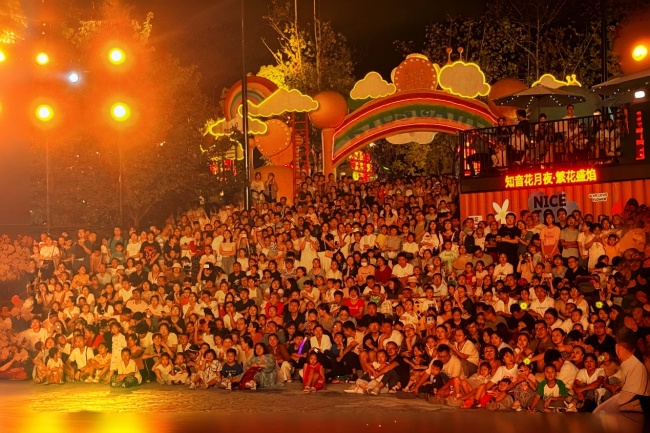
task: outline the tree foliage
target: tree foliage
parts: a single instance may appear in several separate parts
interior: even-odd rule
[[[570,74],[577,74],[578,80],[589,86],[601,81],[601,22],[600,3],[586,0],[576,0],[569,2],[562,0],[490,0],[484,14],[477,18],[451,17],[444,21],[433,23],[426,28],[424,46],[418,47],[411,41],[396,41],[396,47],[401,53],[424,52],[432,61],[443,64],[447,61],[445,47],[463,47],[463,57],[480,65],[490,82],[514,76],[530,85],[544,73],[552,73],[560,79]],[[638,3],[633,0],[609,2],[607,10],[609,47],[613,40],[615,24],[638,8]],[[618,73],[617,59],[609,51],[608,66],[610,76]],[[452,60],[459,58],[455,52]]]
[[[130,9],[114,1],[105,1],[98,19],[80,21],[62,31],[61,44],[67,44],[70,54],[83,62],[82,68],[86,71],[82,94],[69,95],[69,105],[74,107],[75,119],[66,130],[56,130],[48,135],[51,151],[51,213],[53,226],[84,224],[104,226],[119,223],[119,186],[120,152],[122,156],[123,204],[125,224],[138,226],[144,222],[162,222],[180,200],[197,199],[200,194],[208,195],[211,181],[206,162],[200,151],[201,136],[200,129],[208,111],[207,101],[199,87],[200,76],[195,66],[183,66],[176,58],[155,50],[149,43],[153,17],[150,13],[141,21],[132,19]],[[126,47],[127,55],[134,60],[130,68],[115,74],[98,53],[106,50],[106,41],[118,41]],[[132,125],[123,129],[116,128],[109,116],[110,103],[121,98],[132,106]],[[43,216],[43,178],[38,176],[35,182],[40,208],[33,214],[39,223]],[[43,174],[42,149],[37,154],[35,169]]]
[[[27,20],[23,12],[20,0],[3,0],[0,3],[0,44],[7,44],[14,43],[23,38],[27,27]]]
[[[348,46],[345,36],[335,31],[329,21],[316,20],[316,32],[312,26],[297,27],[294,19],[292,2],[285,0],[273,0],[265,19],[277,35],[277,42],[273,43],[263,42],[272,54],[277,64],[263,66],[257,74],[269,79],[282,87],[295,88],[306,94],[313,95],[323,90],[334,90],[346,95],[350,91],[355,81],[353,74],[354,64],[352,52]]]
[[[438,133],[432,142],[427,144],[413,143],[398,145],[393,144],[383,139],[376,141],[374,146],[369,148],[375,171],[381,178],[394,179],[415,176],[430,176],[456,172],[458,167],[457,140],[456,135]]]

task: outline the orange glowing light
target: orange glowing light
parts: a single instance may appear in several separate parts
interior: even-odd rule
[[[123,122],[127,120],[130,116],[131,112],[129,106],[122,102],[118,102],[113,104],[110,111],[111,115],[113,119],[119,122]]]
[[[48,54],[45,53],[45,52],[41,52],[37,54],[36,59],[37,64],[41,65],[45,65],[49,63],[50,60]]]
[[[6,55],[1,49],[0,52],[0,63],[4,62],[5,60],[6,62]]]
[[[642,44],[636,45],[632,51],[632,57],[635,61],[639,62],[645,59],[648,53],[648,49],[645,45]]]
[[[36,108],[35,114],[38,119],[43,122],[48,122],[53,119],[54,115],[54,111],[52,107],[48,105],[44,104],[40,105]]]
[[[118,48],[114,48],[109,51],[108,58],[110,62],[111,63],[115,65],[119,65],[124,63],[126,59],[126,55],[125,53],[122,49]]]
[[[596,182],[598,177],[596,169],[579,169],[577,170],[564,170],[541,172],[527,173],[512,175],[505,176],[505,189],[528,187],[566,185]]]

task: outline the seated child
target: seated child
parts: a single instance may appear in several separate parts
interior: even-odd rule
[[[63,384],[63,362],[60,356],[59,348],[54,347],[49,349],[49,358],[46,365],[46,379],[42,384],[46,385],[50,383],[54,383]]]
[[[127,388],[139,385],[142,381],[142,376],[135,362],[131,357],[131,350],[127,348],[122,349],[120,359],[117,363],[117,367],[112,376],[111,377],[111,387],[118,387]]]
[[[379,390],[377,386],[383,377],[383,375],[376,376],[367,372],[357,379],[355,387],[344,391],[344,392],[363,394],[372,392],[376,387],[378,392],[373,395],[378,395]],[[382,349],[377,352],[376,361],[372,363],[373,369],[374,371],[378,371],[388,364],[388,355],[386,351]]]
[[[556,367],[552,364],[546,364],[544,368],[544,375],[545,379],[540,382],[537,388],[537,392],[527,412],[533,412],[536,410],[546,412],[551,412],[560,408],[565,408],[565,400],[568,396],[567,389],[562,381],[556,378],[557,374]]]
[[[518,374],[516,380],[513,382],[512,387],[514,391],[514,401],[511,408],[517,411],[530,408],[537,389],[537,382],[530,365],[523,362],[519,364]]]
[[[196,389],[199,387],[206,389],[215,385],[218,379],[218,373],[221,367],[217,359],[216,352],[212,349],[208,349],[203,356],[203,358],[196,374],[192,378],[190,385],[190,389]]]
[[[185,363],[185,357],[183,353],[177,353],[175,357],[173,365],[173,369],[169,376],[170,383],[173,385],[178,385],[187,383],[189,378],[187,365]]]
[[[510,378],[503,378],[498,385],[498,390],[496,387],[491,389],[481,400],[485,400],[486,396],[490,395],[489,401],[485,402],[481,401],[481,404],[485,404],[486,409],[493,411],[507,410],[511,408],[514,399],[509,392],[512,382]]]
[[[159,361],[158,360],[152,369],[156,375],[156,379],[159,384],[163,384],[170,385],[171,383],[170,375],[173,371],[173,365],[171,362],[170,355],[165,352],[161,354]]]
[[[242,365],[236,361],[236,349],[231,348],[226,351],[226,359],[219,373],[221,382],[220,385],[223,389],[232,390],[232,383],[238,384],[244,372]]]
[[[490,364],[487,362],[482,362],[479,366],[478,372],[468,378],[460,380],[459,390],[462,394],[460,397],[448,400],[447,404],[451,406],[460,406],[465,401],[469,399],[473,399],[479,386],[487,383],[491,377],[491,373]]]
[[[411,366],[411,372],[408,384],[404,389],[405,392],[409,392],[411,387],[417,383],[421,376],[428,366],[428,359],[424,356],[416,356],[410,360],[405,358],[405,362]]]
[[[98,354],[96,355],[87,362],[90,367],[90,374],[86,381],[95,383],[104,382],[108,382],[110,378],[109,375],[111,359],[111,354],[108,350],[106,343],[101,342],[98,346]]]
[[[307,393],[312,392],[316,392],[317,390],[324,389],[325,381],[325,370],[322,364],[318,363],[318,356],[314,351],[309,354],[308,362],[303,369],[303,383],[304,387],[303,392]]]

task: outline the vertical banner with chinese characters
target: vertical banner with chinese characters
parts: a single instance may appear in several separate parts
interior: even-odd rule
[[[350,165],[352,172],[352,176],[355,181],[359,181],[366,182],[370,180],[370,176],[373,174],[373,170],[369,153],[361,151],[356,151],[349,157]]]

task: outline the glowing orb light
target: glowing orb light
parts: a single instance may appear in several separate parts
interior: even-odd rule
[[[36,59],[37,64],[41,65],[45,65],[49,63],[49,56],[45,52],[41,52],[37,54]]]
[[[68,81],[71,83],[75,84],[79,82],[80,80],[80,75],[76,72],[72,71],[74,72],[69,73],[68,77]]]
[[[632,57],[635,61],[639,62],[646,58],[646,57],[648,53],[648,49],[645,45],[641,44],[635,46],[632,51]]]
[[[54,116],[54,111],[51,106],[44,104],[38,106],[35,113],[37,118],[42,121],[45,122],[49,122]]]
[[[109,51],[108,58],[110,62],[111,63],[115,65],[119,65],[125,62],[126,58],[125,52],[122,49],[118,48],[114,48]]]
[[[118,103],[113,104],[110,111],[112,118],[117,121],[120,122],[126,121],[130,116],[131,112],[129,106],[121,102],[116,102]]]

